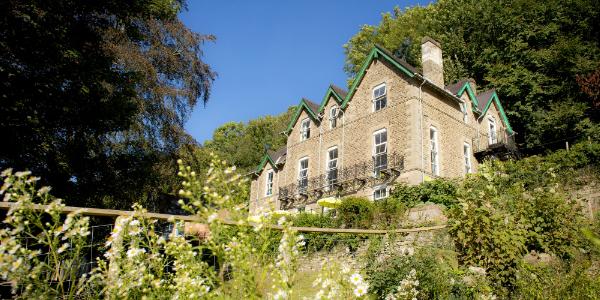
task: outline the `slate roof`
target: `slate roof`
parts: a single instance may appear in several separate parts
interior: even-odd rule
[[[342,98],[344,98],[346,97],[348,92],[344,89],[337,86],[333,84],[330,84],[331,88]]]
[[[479,111],[483,112],[483,111],[490,101],[492,101],[492,96],[495,92],[495,89],[491,89],[477,95],[476,97],[478,101],[478,107]]]
[[[456,83],[445,86],[445,89],[449,91],[454,95],[458,95],[457,94],[459,91],[464,85],[466,83],[470,81],[468,78],[463,78],[456,82]]]
[[[319,109],[319,104],[316,103],[312,101],[305,98],[302,99],[307,103],[307,104],[312,111],[316,114],[318,113]]]
[[[285,163],[285,160],[287,152],[287,147],[285,146],[275,151],[268,151],[268,154],[275,163],[276,164],[280,164]]]
[[[382,46],[380,45],[376,45],[377,48],[384,53],[390,57],[396,62],[404,67],[414,73],[419,73],[417,69],[404,60],[400,58],[399,58]]]

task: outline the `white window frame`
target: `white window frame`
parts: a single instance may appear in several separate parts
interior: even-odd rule
[[[338,108],[337,106],[333,106],[332,108],[331,106],[329,113],[330,129],[336,128],[337,126],[337,122]]]
[[[498,135],[497,137],[498,127],[496,121],[496,119],[492,116],[488,116],[488,135],[489,133],[488,139],[489,145],[490,145],[498,143]]]
[[[465,102],[461,102],[460,105],[461,111],[463,115],[463,121],[466,125],[468,122],[468,116],[467,103]]]
[[[473,172],[472,167],[471,157],[472,155],[471,148],[470,144],[465,142],[463,145],[464,167],[465,165],[465,174],[468,174]]]
[[[298,163],[298,186],[300,190],[301,188],[299,187],[301,187],[300,183],[302,180],[306,180],[306,186],[304,186],[304,190],[308,185],[308,177],[309,161],[309,157],[304,157],[300,159]],[[302,166],[302,162],[305,161],[306,161],[306,168],[303,169]]]
[[[266,184],[265,189],[265,196],[270,196],[272,195],[273,187],[274,174],[273,170],[269,170],[266,175],[266,179],[265,184]]]
[[[387,88],[386,83],[382,83],[373,88],[372,92],[373,112],[375,112],[387,107]],[[383,94],[376,96],[375,93],[378,90],[383,87],[384,91]],[[383,107],[377,108],[377,103],[379,102],[383,102]]]
[[[373,192],[373,200],[375,201],[384,199],[388,197],[389,197],[389,193],[388,189],[386,185],[382,185],[374,187]]]
[[[374,166],[374,175],[378,175],[378,173],[377,156],[385,154],[386,156],[386,167],[387,167],[388,139],[387,129],[383,127],[383,129],[378,130],[373,133],[373,146],[372,151]],[[378,144],[377,141],[377,136],[383,134],[381,133],[385,133],[385,141]],[[383,151],[378,152],[378,150],[379,146],[383,146]]]
[[[306,140],[310,138],[310,118],[306,118],[301,121],[300,139],[302,141]]]
[[[327,151],[326,167],[326,171],[327,177],[326,175],[328,185],[335,183],[337,181],[339,174],[339,167],[338,163],[339,159],[339,150],[337,146],[336,146],[329,148]],[[329,181],[329,172],[335,168],[338,172],[336,175],[336,180],[332,182]],[[330,153],[335,150],[337,155],[336,155],[335,159],[331,159],[331,157]],[[336,163],[334,168],[331,167],[332,163],[332,162]]]
[[[439,132],[437,128],[433,126],[432,125],[429,129],[430,145],[430,150],[431,170],[432,174],[436,176],[439,176],[440,172],[439,159]]]

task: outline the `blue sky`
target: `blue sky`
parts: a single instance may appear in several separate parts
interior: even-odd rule
[[[213,85],[211,97],[206,107],[198,104],[186,125],[187,131],[201,143],[211,138],[214,129],[227,122],[245,122],[260,116],[278,114],[285,111],[289,106],[297,105],[302,96],[320,103],[329,84],[333,83],[342,87],[346,87],[346,76],[343,71],[344,59],[343,45],[365,24],[379,24],[381,13],[391,11],[395,5],[403,8],[418,4],[425,5],[432,1],[426,0],[391,1],[385,0],[362,0],[254,1],[222,1],[190,0],[187,11],[181,14],[182,21],[195,32],[216,35],[217,41],[204,46],[204,60],[219,74]]]

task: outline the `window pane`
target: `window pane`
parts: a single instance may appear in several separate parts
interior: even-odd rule
[[[382,96],[385,95],[386,90],[386,86],[385,85],[381,85],[383,86],[377,87],[374,91],[374,97],[377,98]]]

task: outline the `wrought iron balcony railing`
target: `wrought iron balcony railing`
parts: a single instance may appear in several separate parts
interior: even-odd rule
[[[291,184],[279,188],[278,198],[284,201],[301,196],[315,198],[323,195],[346,190],[355,185],[356,182],[365,182],[369,180],[385,180],[400,174],[404,167],[404,157],[396,153],[385,153],[373,157],[369,160],[364,161],[345,167],[331,169],[315,177],[299,179],[296,183]]]
[[[495,132],[489,133],[480,133],[479,137],[475,137],[472,141],[473,149],[474,153],[482,152],[490,150],[496,148],[505,148],[511,150],[516,149],[516,145],[513,136],[509,135],[505,130],[500,130]]]

